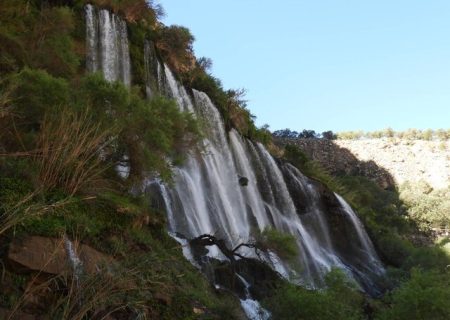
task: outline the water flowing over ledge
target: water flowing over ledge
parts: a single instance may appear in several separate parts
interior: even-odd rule
[[[88,71],[93,72],[101,71],[104,75],[105,79],[109,81],[122,81],[126,86],[130,86],[131,82],[131,68],[128,41],[127,25],[124,20],[104,9],[99,10],[90,4],[85,7],[86,15],[86,36],[87,58],[87,67]]]
[[[191,152],[182,166],[174,168],[174,185],[168,186],[154,179],[151,183],[158,186],[166,208],[170,234],[182,245],[185,256],[199,268],[204,261],[196,261],[189,247],[189,240],[204,234],[210,234],[224,240],[230,248],[242,243],[251,242],[264,230],[273,229],[294,236],[299,255],[293,260],[284,259],[268,249],[257,256],[253,250],[244,247],[239,254],[249,258],[260,259],[283,277],[293,282],[312,288],[321,288],[324,284],[324,275],[333,268],[340,268],[357,282],[363,290],[374,295],[380,294],[378,283],[385,272],[382,264],[362,224],[355,213],[342,197],[333,193],[321,184],[305,176],[296,168],[271,156],[263,145],[247,139],[234,130],[227,132],[220,113],[206,94],[196,90],[189,90],[179,83],[167,65],[160,62],[151,43],[147,40],[143,45],[147,83],[146,92],[149,98],[158,93],[174,99],[182,111],[191,112],[203,125],[205,137],[200,148]],[[86,5],[87,47],[87,67],[90,72],[101,71],[108,81],[120,80],[129,86],[131,81],[126,22],[105,10],[98,10],[90,5]],[[251,319],[269,319],[269,314],[250,296],[248,281],[238,274],[246,289],[246,294],[241,300],[243,308]],[[207,257],[219,260],[226,260],[225,256],[214,246],[209,248]],[[240,177],[248,178],[248,185],[242,186],[239,182]]]

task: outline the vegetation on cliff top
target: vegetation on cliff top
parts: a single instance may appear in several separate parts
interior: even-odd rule
[[[430,141],[434,140],[441,141],[446,141],[450,139],[450,129],[440,129],[436,130],[428,129],[424,130],[414,129],[409,129],[405,131],[395,131],[391,128],[385,128],[387,129],[366,132],[361,130],[357,131],[344,131],[335,133],[331,131],[326,131],[321,133],[317,133],[313,130],[309,130],[305,129],[299,132],[289,129],[275,130],[272,135],[277,138],[294,139],[316,139],[321,138],[331,140],[339,139],[344,140],[372,139],[391,138],[395,138],[409,140],[423,140]]]

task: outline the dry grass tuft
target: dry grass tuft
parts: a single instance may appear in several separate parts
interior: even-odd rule
[[[67,109],[63,109],[56,117],[52,115],[45,117],[42,126],[39,136],[38,145],[39,152],[35,157],[39,170],[39,181],[45,189],[58,188],[65,190],[68,194],[73,195],[81,190],[86,191],[90,189],[101,181],[101,174],[107,167],[103,162],[101,158],[101,152],[112,142],[108,138],[112,130],[105,130],[101,129],[99,124],[95,124],[89,116],[87,111],[81,114],[76,113]]]
[[[58,201],[48,204],[37,201],[35,200],[42,196],[42,189],[36,189],[36,190],[26,195],[11,208],[7,208],[3,206],[0,206],[0,236],[10,229],[18,225],[31,217],[35,217],[40,216],[59,210],[72,203],[80,201],[79,199],[68,197]],[[88,197],[81,199],[81,201],[86,201],[92,199]]]
[[[39,274],[32,278],[21,298],[17,302],[9,316],[12,320],[22,309],[26,309],[28,301],[35,301],[35,297],[42,297],[41,303],[47,303],[46,313],[57,319],[68,320],[76,320],[91,319],[95,320],[108,319],[110,315],[119,313],[134,314],[137,319],[147,319],[146,300],[141,298],[139,293],[149,289],[145,286],[139,285],[137,270],[124,269],[111,271],[106,266],[97,273],[77,275],[71,274],[62,274],[53,276],[43,281]]]

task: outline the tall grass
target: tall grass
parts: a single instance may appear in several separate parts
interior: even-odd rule
[[[106,130],[101,128],[100,124],[94,123],[88,114],[88,110],[78,114],[66,108],[56,115],[46,115],[42,125],[38,140],[38,148],[39,152],[35,157],[39,170],[39,181],[45,189],[61,188],[71,196],[81,190],[88,190],[95,186],[101,179],[101,174],[107,167],[102,160],[101,154],[112,141],[108,138],[112,132],[112,129]]]
[[[29,301],[33,301],[45,291],[46,303],[45,318],[59,320],[110,319],[110,315],[120,313],[129,315],[133,314],[135,319],[146,319],[146,301],[145,294],[150,295],[148,285],[140,283],[138,270],[119,267],[104,266],[96,273],[84,273],[78,276],[70,272],[52,276],[43,281],[43,274],[39,273],[31,279],[26,289],[15,304],[7,319],[16,319],[22,309],[26,309]],[[62,239],[58,247],[54,250],[58,250],[64,244]],[[52,254],[49,259],[52,259]]]
[[[42,189],[36,189],[36,190],[26,195],[11,208],[6,208],[2,204],[0,207],[0,236],[7,231],[29,218],[43,215],[61,209],[69,203],[75,201],[68,197],[50,204],[41,203],[36,200],[42,193]]]

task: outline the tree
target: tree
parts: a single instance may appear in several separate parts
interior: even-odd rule
[[[318,136],[314,130],[310,130],[304,129],[298,136],[298,138],[303,138],[307,139],[312,138],[317,138]]]
[[[436,133],[439,140],[443,141],[447,140],[450,136],[449,136],[448,132],[447,132],[443,129],[438,129]]]
[[[189,242],[191,246],[196,247],[217,246],[220,251],[227,257],[232,265],[233,266],[236,261],[236,258],[247,259],[238,252],[240,248],[245,247],[249,248],[254,249],[257,255],[259,255],[259,251],[258,247],[254,244],[250,243],[242,243],[231,249],[227,246],[225,240],[216,238],[214,235],[204,234],[190,240]]]
[[[428,129],[422,132],[422,138],[427,141],[431,141],[433,138],[433,134],[434,134],[433,130],[429,129]]]
[[[392,138],[393,138],[395,134],[394,130],[391,128],[390,127],[386,128],[383,132],[383,134],[385,137]]]
[[[333,133],[333,131],[323,131],[321,135],[323,139],[331,140],[335,140],[336,138],[336,134]]]
[[[193,35],[191,34],[189,29],[182,26],[174,25],[167,27],[165,26],[159,30],[156,45],[162,54],[174,71],[184,74],[195,68],[195,59],[193,51],[193,43],[195,39]]]
[[[287,129],[278,130],[274,131],[273,134],[274,137],[281,138],[293,139],[297,138],[299,134],[295,131],[291,131],[290,129],[286,128]]]

